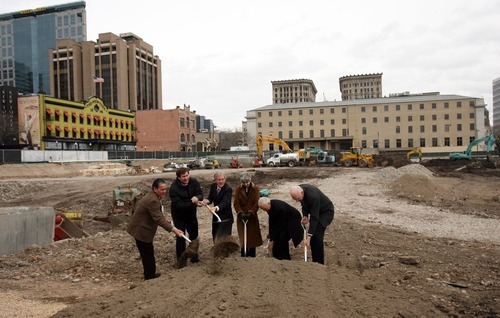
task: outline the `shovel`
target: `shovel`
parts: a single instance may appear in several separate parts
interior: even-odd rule
[[[245,258],[247,255],[247,226],[248,220],[243,220],[242,218],[242,222],[244,223],[244,253]]]
[[[305,226],[303,224],[304,232],[304,261],[307,262],[307,257],[308,249],[306,244],[307,236],[307,230]]]
[[[208,206],[209,205],[203,205],[217,218],[217,222],[220,223],[222,222],[221,218],[219,217],[217,213],[211,210]]]

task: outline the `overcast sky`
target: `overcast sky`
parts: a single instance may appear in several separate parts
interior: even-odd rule
[[[256,0],[252,1],[216,0],[153,1],[149,0],[86,0],[88,40],[96,41],[100,33],[112,32],[116,34],[132,32],[154,47],[154,53],[162,59],[163,109],[170,109],[187,104],[199,114],[213,120],[217,127],[231,129],[240,128],[248,110],[272,104],[272,81],[304,78],[313,80],[318,91],[316,101],[341,100],[338,78],[348,75],[382,73],[383,95],[407,91],[411,93],[438,91],[442,94],[454,94],[484,98],[492,116],[492,81],[500,76],[500,0],[422,0],[418,1],[378,0],[337,1],[333,0]],[[4,13],[74,1],[47,0],[24,1],[0,0],[0,10]]]

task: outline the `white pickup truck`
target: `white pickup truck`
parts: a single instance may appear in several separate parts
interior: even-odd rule
[[[297,153],[292,153],[286,154],[280,153],[276,153],[266,161],[267,165],[268,166],[272,167],[277,166],[283,166],[287,165],[287,166],[291,167],[295,166],[298,162],[299,161],[299,157]]]

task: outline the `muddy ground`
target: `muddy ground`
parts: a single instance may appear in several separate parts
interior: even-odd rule
[[[0,197],[2,206],[51,206],[57,209],[75,210],[83,212],[83,227],[91,236],[87,238],[63,240],[48,246],[34,246],[20,253],[0,257],[0,317],[178,317],[418,317],[500,317],[500,311],[500,171],[480,162],[434,160],[408,166],[386,159],[385,166],[367,169],[336,167],[312,167],[237,169],[225,169],[230,184],[236,187],[240,172],[251,170],[257,185],[270,190],[270,197],[284,200],[298,207],[289,197],[289,186],[305,182],[317,185],[332,199],[336,208],[335,220],[327,229],[325,237],[326,266],[304,261],[302,245],[292,251],[292,261],[278,261],[268,256],[264,247],[258,248],[257,258],[244,259],[236,255],[220,260],[213,258],[210,222],[212,217],[204,210],[199,210],[201,262],[178,270],[174,268],[174,237],[160,228],[155,241],[158,268],[164,275],[147,283],[142,280],[142,268],[134,242],[121,225],[115,228],[93,218],[107,215],[112,209],[112,192],[118,186],[148,191],[154,178],[161,177],[173,182],[174,172],[115,176],[84,177],[80,175],[81,165],[0,165]],[[196,170],[191,173],[207,190],[212,178],[213,170]],[[259,214],[263,236],[267,235],[267,216],[261,210]],[[156,163],[141,164],[162,166]]]

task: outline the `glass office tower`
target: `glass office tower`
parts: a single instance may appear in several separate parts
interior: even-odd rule
[[[50,93],[50,64],[49,55],[50,49],[56,48],[56,40],[60,39],[69,38],[77,42],[86,41],[86,19],[85,2],[76,2],[20,11],[11,13],[0,14],[0,86],[15,86],[19,92],[25,94],[43,92]]]

